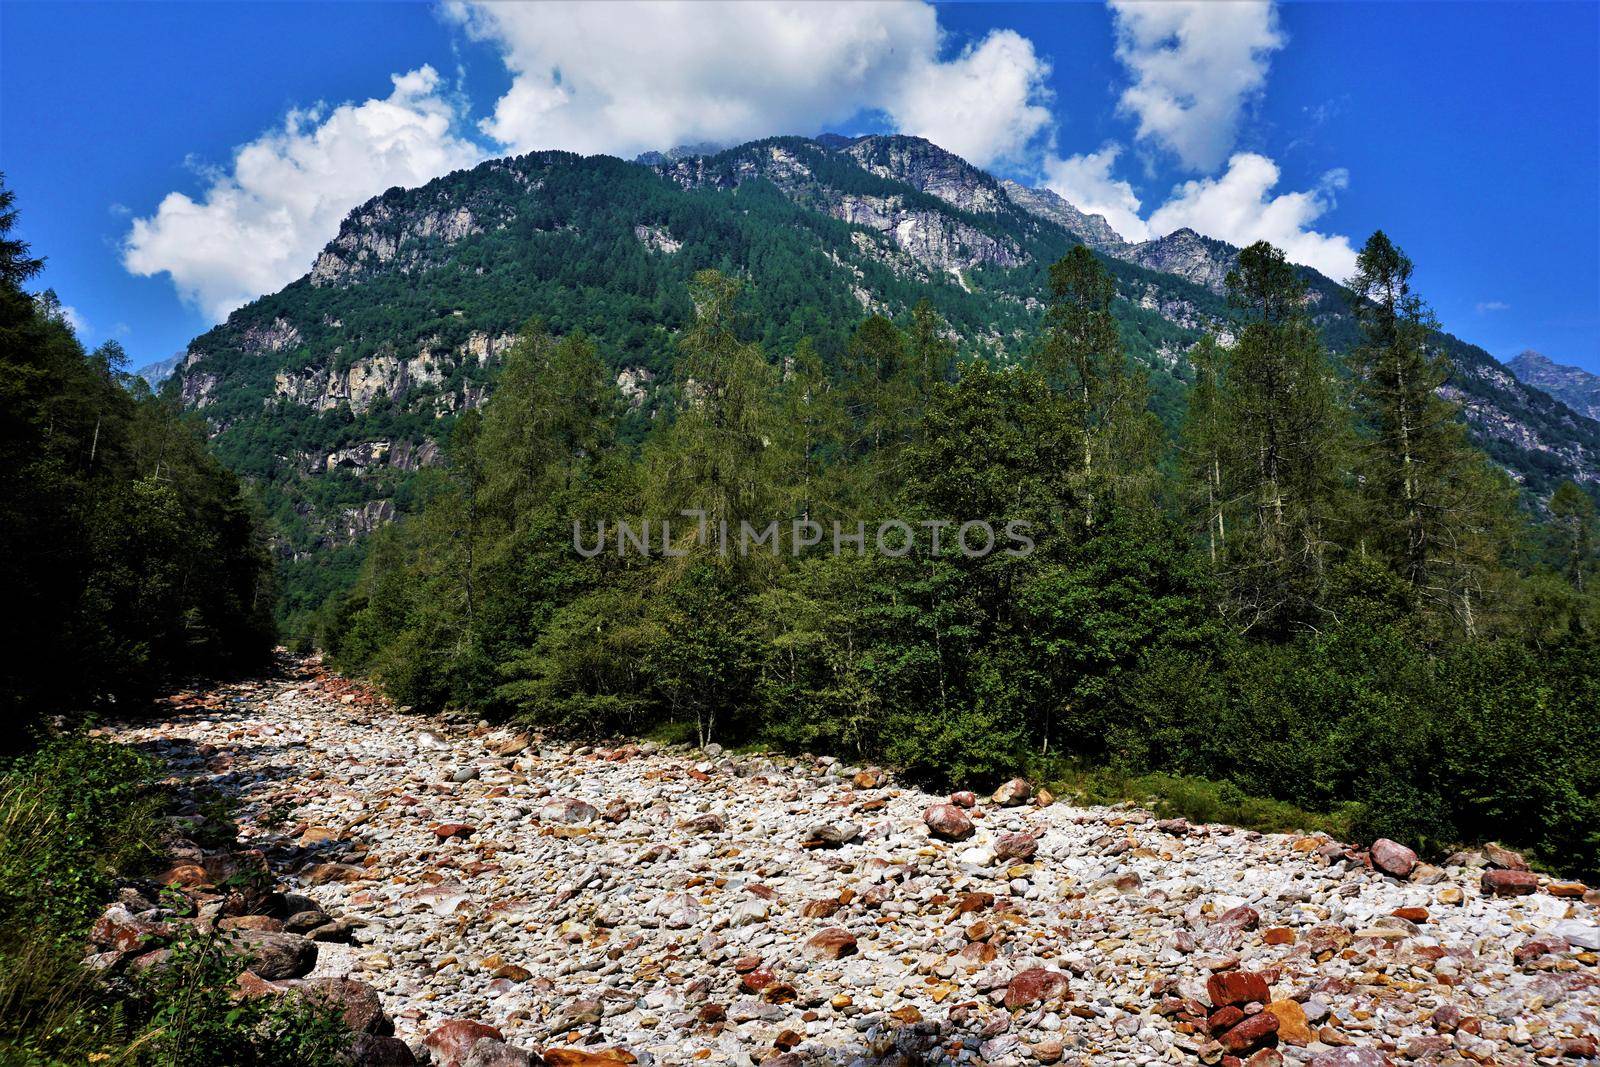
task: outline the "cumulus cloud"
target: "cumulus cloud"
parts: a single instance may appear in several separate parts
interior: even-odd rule
[[[1169,0],[1160,4],[1135,0],[1109,0],[1115,23],[1117,59],[1128,69],[1133,83],[1121,94],[1120,109],[1138,120],[1137,137],[1169,148],[1189,171],[1212,172],[1222,163],[1236,143],[1243,107],[1264,86],[1271,54],[1285,44],[1271,0]]]
[[[1348,185],[1348,174],[1342,169],[1330,170],[1312,190],[1273,194],[1282,174],[1274,161],[1256,153],[1239,153],[1232,156],[1223,175],[1190,181],[1175,187],[1172,197],[1148,218],[1150,232],[1162,235],[1183,227],[1241,246],[1263,239],[1282,249],[1289,260],[1312,267],[1339,282],[1353,274],[1357,254],[1346,236],[1316,232],[1311,225],[1334,206],[1334,195]]]
[[[231,169],[207,172],[207,187],[197,199],[176,191],[165,196],[153,215],[134,219],[122,252],[125,268],[137,275],[169,274],[181,296],[217,321],[255,296],[278,289],[306,271],[318,250],[336,233],[340,220],[352,208],[392,185],[413,186],[483,159],[483,150],[455,132],[462,116],[431,66],[392,76],[393,90],[387,98],[291,111],[281,126],[234,150]]]
[[[87,319],[73,306],[64,304],[59,306],[59,313],[62,319],[80,339],[91,335],[94,331]]]
[[[1047,157],[1044,162],[1044,185],[1086,213],[1102,215],[1125,240],[1137,242],[1150,237],[1149,226],[1141,216],[1141,202],[1128,182],[1111,177],[1111,168],[1122,151],[1120,145],[1108,144],[1099,151],[1065,158]]]
[[[865,112],[880,112],[902,133],[923,135],[981,166],[1019,157],[1051,124],[1045,80],[1050,69],[1028,40],[1009,30],[995,30],[948,59],[941,59],[942,36],[933,7],[919,2],[787,2],[719,4],[713,16],[698,5],[682,2],[501,4],[454,0],[445,8],[472,36],[498,45],[514,81],[480,128],[494,140],[517,151],[551,148],[630,155],[675,144],[708,141],[731,143],[779,133],[807,134]]]

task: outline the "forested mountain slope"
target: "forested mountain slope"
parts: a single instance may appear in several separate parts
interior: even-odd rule
[[[596,340],[642,428],[670,366],[671,339],[693,314],[686,283],[695,271],[711,266],[746,279],[751,334],[775,361],[809,337],[827,363],[836,360],[853,325],[870,312],[900,316],[925,299],[939,312],[966,353],[1005,361],[1028,351],[1036,328],[1049,265],[1080,241],[1103,252],[1118,285],[1117,315],[1130,354],[1153,368],[1154,403],[1170,428],[1181,412],[1186,350],[1207,330],[1231,338],[1231,318],[1221,284],[1238,250],[1184,230],[1138,246],[1123,243],[1098,216],[1085,216],[1059,198],[1000,182],[924,140],[903,137],[768,139],[709,155],[673,153],[652,164],[550,151],[491,161],[411,190],[393,189],[355,209],[305,277],[244,307],[192,343],[171,387],[209,418],[225,461],[262,485],[286,555],[317,568],[407,506],[418,469],[434,462],[452,417],[483,402],[511,334],[536,317],[557,334],[581,329]],[[1440,335],[1458,371],[1447,388],[1462,400],[1478,441],[1532,490],[1543,495],[1560,477],[1600,480],[1600,425],[1518,381],[1480,348]],[[1341,286],[1307,270],[1315,321],[1334,351],[1347,350],[1356,335]]]

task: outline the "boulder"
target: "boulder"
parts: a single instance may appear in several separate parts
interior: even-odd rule
[[[1278,1017],[1270,1011],[1261,1011],[1256,1014],[1247,1016],[1239,1023],[1220,1035],[1218,1039],[1225,1049],[1236,1054],[1249,1050],[1273,1037],[1277,1032],[1279,1025]]]
[[[1043,967],[1034,967],[1022,971],[1015,975],[1006,986],[1003,1003],[1007,1009],[1013,1010],[1039,1003],[1045,1003],[1063,998],[1068,990],[1068,978],[1063,972]]]
[[[923,819],[931,835],[945,840],[960,841],[972,835],[975,825],[962,809],[950,804],[939,804],[928,807],[924,813]]]
[[[532,1067],[534,1061],[529,1051],[489,1037],[483,1037],[476,1042],[462,1067]]]
[[[1506,897],[1528,895],[1534,893],[1538,887],[1538,877],[1532,873],[1524,870],[1494,868],[1484,871],[1481,877],[1481,890],[1486,895]]]
[[[586,824],[594,821],[599,815],[598,810],[586,802],[573,798],[551,798],[543,803],[537,811],[542,822],[568,825],[575,824]]]
[[[356,1037],[349,1050],[349,1060],[351,1067],[412,1067],[418,1062],[410,1047],[403,1041],[395,1037],[366,1034],[361,1034]]]
[[[1306,1046],[1316,1039],[1311,1029],[1304,1010],[1298,1002],[1290,999],[1283,999],[1270,1002],[1265,1009],[1277,1018],[1276,1032],[1280,1041],[1289,1045]]]
[[[1528,865],[1523,856],[1519,853],[1495,843],[1489,843],[1483,847],[1483,852],[1490,866],[1502,869],[1518,871],[1528,871]]]
[[[994,854],[997,860],[1031,860],[1036,854],[1038,849],[1036,837],[1026,832],[1002,835],[994,845]]]
[[[1408,878],[1418,863],[1418,857],[1414,851],[1405,846],[1386,838],[1380,838],[1372,844],[1370,851],[1373,867],[1397,878]]]
[[[299,935],[242,930],[226,934],[223,943],[232,953],[249,957],[251,970],[262,979],[277,981],[302,977],[314,969],[319,951],[316,944]]]
[[[1218,1008],[1231,1005],[1242,1005],[1253,1002],[1266,1003],[1270,998],[1269,986],[1264,976],[1253,972],[1233,970],[1214,973],[1206,980],[1206,991],[1212,1005]]]
[[[464,1067],[479,1039],[490,1038],[496,1041],[504,1041],[502,1033],[494,1027],[471,1020],[453,1019],[444,1022],[428,1033],[423,1039],[423,1044],[431,1054],[437,1067]]]
[[[1019,806],[1025,804],[1032,798],[1033,792],[1031,785],[1025,780],[1020,778],[1014,778],[997,788],[991,798],[992,803],[1002,806]]]
[[[802,839],[802,848],[835,848],[859,838],[863,829],[860,826],[851,822],[818,822],[805,829]]]
[[[303,980],[292,986],[309,1001],[337,1009],[345,1026],[354,1033],[387,1036],[393,1034],[393,1024],[384,1011],[377,991],[365,982],[343,977],[323,977]]]

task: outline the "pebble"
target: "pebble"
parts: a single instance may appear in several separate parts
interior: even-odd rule
[[[1258,834],[1158,818],[1136,807],[1076,807],[1014,779],[983,799],[971,791],[933,797],[877,767],[647,743],[574,747],[512,729],[399,713],[311,663],[281,678],[232,684],[177,704],[166,720],[125,724],[108,731],[239,797],[242,847],[261,849],[278,880],[296,891],[283,928],[308,933],[329,927],[350,945],[320,942],[310,980],[350,977],[375,987],[400,1039],[443,1063],[517,1063],[530,1047],[554,1064],[871,1064],[1181,1064],[1230,1062],[1360,1067],[1411,1054],[1437,1058],[1436,1042],[1479,1062],[1551,1062],[1587,1051],[1600,1010],[1600,910],[1582,885],[1543,880],[1504,848],[1427,866],[1396,841],[1361,851],[1317,835]],[[145,921],[133,905],[103,931],[108,944]],[[285,938],[257,921],[234,936]],[[1555,951],[1512,953],[1532,941]]]

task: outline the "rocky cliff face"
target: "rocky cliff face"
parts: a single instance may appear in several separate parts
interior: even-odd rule
[[[1060,225],[1090,247],[1105,253],[1123,258],[1130,246],[1110,225],[1103,216],[1086,214],[1050,189],[1030,188],[1008,179],[1001,183],[1008,197],[1018,206],[1031,213]]]
[[[1536,351],[1525,350],[1506,365],[1519,380],[1544,392],[1566,404],[1579,414],[1591,419],[1600,420],[1600,376],[1572,366],[1558,364]]]
[[[1223,242],[1205,238],[1187,227],[1163,237],[1124,248],[1115,253],[1119,257],[1159,273],[1175,275],[1220,295],[1226,293],[1225,278],[1237,263],[1237,249]]]

